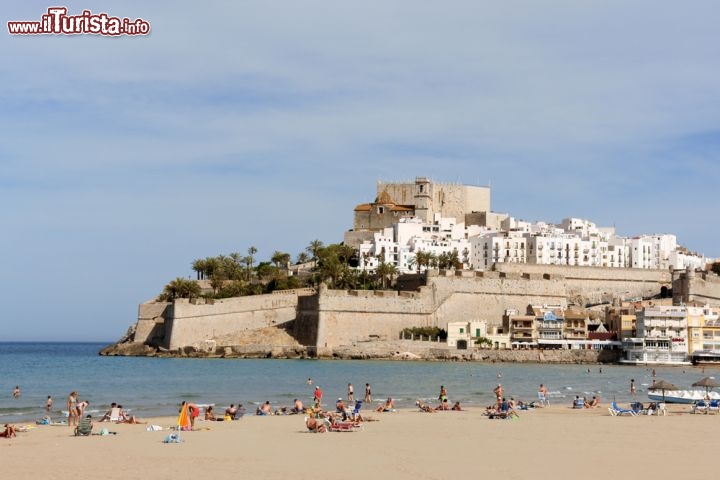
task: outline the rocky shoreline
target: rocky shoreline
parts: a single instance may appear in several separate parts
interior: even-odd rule
[[[616,363],[621,355],[619,350],[501,350],[483,349],[461,350],[449,348],[430,342],[396,341],[374,341],[322,350],[298,345],[266,345],[256,344],[216,346],[213,341],[202,345],[187,346],[174,351],[139,343],[117,343],[104,348],[98,354],[105,356],[133,356],[187,358],[227,358],[250,359],[272,358],[279,359],[321,359],[366,360],[431,361],[469,361],[493,363],[526,363],[581,364]]]

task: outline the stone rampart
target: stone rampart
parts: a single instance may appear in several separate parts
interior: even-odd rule
[[[176,350],[183,346],[192,345],[226,334],[280,325],[294,320],[297,312],[298,296],[293,293],[284,295],[272,294],[223,299],[206,304],[194,304],[185,299],[178,299],[171,305],[169,318],[166,322],[165,349]]]
[[[138,320],[136,324],[133,341],[138,343],[153,344],[159,341],[165,336],[165,321],[171,304],[167,302],[159,302],[151,301],[140,304],[138,308]]]
[[[322,287],[314,294],[309,290],[278,292],[272,294],[217,300],[213,302],[179,300],[171,304],[149,302],[140,306],[136,328],[136,342],[155,343],[172,351],[209,341],[223,335],[281,325],[293,321],[293,335],[302,345],[329,349],[371,341],[397,339],[401,330],[407,327],[437,326],[445,329],[448,322],[462,320],[486,320],[489,325],[498,325],[506,308],[514,308],[523,311],[528,304],[566,304],[570,301],[594,303],[609,300],[614,296],[647,296],[659,293],[661,287],[670,285],[671,275],[669,271],[549,266],[542,265],[500,264],[495,271],[478,272],[466,271],[430,271],[427,275],[427,284],[416,291],[336,291]],[[686,282],[697,298],[717,299],[720,304],[720,279],[691,276]]]

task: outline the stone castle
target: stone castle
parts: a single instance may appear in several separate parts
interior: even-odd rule
[[[402,329],[416,327],[447,327],[449,321],[484,321],[490,326],[500,326],[505,309],[524,310],[528,304],[580,305],[606,303],[618,298],[645,298],[672,291],[674,303],[720,304],[720,278],[711,273],[697,272],[691,269],[669,270],[498,263],[489,271],[453,270],[431,270],[415,276],[413,286],[391,291],[339,291],[325,288],[277,291],[272,294],[214,300],[177,300],[171,303],[151,301],[139,305],[138,318],[126,337],[104,353],[109,354],[153,354],[158,351],[170,354],[201,352],[208,355],[234,356],[250,351],[278,355],[277,350],[294,350],[325,357],[342,348],[398,339]],[[490,212],[490,188],[434,183],[420,176],[414,182],[389,183],[378,182],[376,201],[355,207],[353,227],[345,236],[345,243],[355,246],[404,217],[417,217],[429,222],[436,215],[463,219],[470,224],[492,225],[506,217]]]

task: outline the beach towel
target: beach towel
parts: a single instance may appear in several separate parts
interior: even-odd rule
[[[177,420],[177,426],[182,430],[190,430],[191,428],[190,418],[188,412],[188,405],[184,404],[181,409],[180,413]]]
[[[171,433],[164,438],[163,443],[180,443],[183,441],[182,440],[179,433]]]

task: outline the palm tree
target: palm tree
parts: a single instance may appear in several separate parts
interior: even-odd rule
[[[277,268],[286,268],[290,260],[290,254],[282,252],[276,250],[272,255],[271,260]]]
[[[257,252],[257,248],[254,246],[250,246],[248,249],[248,256],[247,258],[249,259],[247,275],[247,280],[250,281],[252,269],[253,268],[254,256]]]
[[[430,252],[421,250],[416,252],[415,259],[415,263],[417,267],[417,272],[419,273],[422,267],[429,268],[435,256]]]
[[[309,258],[308,254],[305,252],[300,252],[297,256],[297,261],[296,259],[297,264],[303,264],[307,262],[308,262]]]
[[[199,296],[201,290],[199,284],[195,281],[189,280],[179,277],[167,284],[159,298],[166,301],[172,301],[178,298],[194,298]]]
[[[317,260],[319,257],[319,253],[321,249],[322,249],[324,245],[323,242],[318,239],[314,239],[316,240],[311,241],[309,245],[306,249],[306,251],[312,255],[312,260]]]
[[[206,268],[206,261],[203,259],[197,259],[192,262],[192,268],[196,273],[196,280],[203,280],[205,276],[204,275]]]
[[[393,277],[398,274],[398,270],[396,266],[392,264],[381,261],[376,269],[376,274],[381,281],[382,289],[385,289],[385,281],[389,278],[391,282]]]

